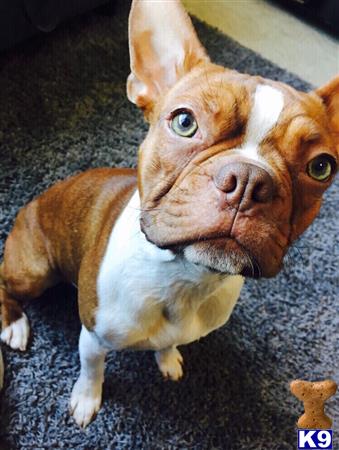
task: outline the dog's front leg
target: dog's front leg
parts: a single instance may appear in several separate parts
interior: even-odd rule
[[[178,381],[183,375],[183,367],[182,369],[183,362],[183,358],[176,346],[173,346],[160,351],[155,352],[155,358],[159,368],[165,379],[170,379],[174,381]]]
[[[81,368],[79,377],[74,386],[72,392],[70,404],[71,413],[79,426],[86,427],[100,408],[102,395],[102,386],[104,378],[104,363],[107,350],[100,345],[95,335],[82,326],[79,342],[79,349]]]

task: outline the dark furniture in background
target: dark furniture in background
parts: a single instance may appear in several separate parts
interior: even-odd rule
[[[305,18],[309,19],[313,22],[319,25],[326,30],[339,37],[339,0],[276,0],[276,2],[291,10],[296,14]]]
[[[7,49],[34,35],[34,34],[52,31],[57,25],[66,20],[102,5],[108,4],[108,10],[112,10],[115,0],[0,0],[0,51]],[[271,0],[291,10],[298,15],[308,18],[334,34],[339,35],[339,0]]]
[[[47,32],[51,31],[60,23],[70,18],[95,8],[108,2],[110,0],[0,0],[0,51],[8,48],[40,32]]]

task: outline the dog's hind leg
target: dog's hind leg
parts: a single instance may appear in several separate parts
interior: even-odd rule
[[[2,341],[9,345],[12,349],[24,351],[27,345],[29,334],[29,325],[27,317],[23,311],[19,301],[9,295],[6,289],[2,276],[3,263],[0,266],[0,298],[2,322],[2,329],[0,337]]]
[[[22,269],[22,264],[19,259],[13,268],[10,263],[6,266],[5,277],[3,268],[4,264],[0,265],[0,297],[2,325],[2,330],[0,336],[1,340],[15,350],[19,350],[23,351],[26,349],[29,336],[29,323],[26,315],[23,310],[23,301],[35,298],[41,295],[47,288],[55,283],[49,275],[47,269],[45,274],[39,276],[32,268],[29,272],[26,267],[24,272]],[[32,254],[26,259],[30,259],[34,268],[34,261],[32,261]]]
[[[26,348],[29,336],[29,325],[27,317],[23,311],[19,302],[13,298],[11,298],[3,288],[0,288],[0,299],[2,315],[2,329],[0,337],[2,341],[11,347],[12,349],[24,351]]]
[[[4,259],[0,266],[0,300],[2,315],[2,329],[0,338],[13,349],[26,350],[29,334],[29,323],[22,307],[24,301],[38,297],[49,287],[57,283],[58,279],[50,263],[46,240],[40,230],[38,220],[36,216],[36,202],[33,202],[19,212],[14,226],[5,243]]]

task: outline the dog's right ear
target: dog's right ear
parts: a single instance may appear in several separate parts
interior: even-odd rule
[[[198,64],[209,61],[208,57],[196,34],[191,21],[180,0],[133,0],[132,6],[129,18],[129,43],[131,72],[127,81],[127,93],[129,100],[147,112],[151,110],[156,100],[172,86],[185,74]]]

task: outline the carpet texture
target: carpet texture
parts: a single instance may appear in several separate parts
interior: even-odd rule
[[[273,280],[248,281],[229,324],[198,342],[182,348],[185,364],[185,378],[179,383],[163,382],[151,352],[111,352],[107,361],[102,410],[85,432],[77,428],[68,414],[68,399],[79,370],[77,343],[80,328],[74,288],[65,286],[57,287],[29,306],[27,312],[33,329],[28,352],[20,354],[3,347],[6,369],[4,390],[0,396],[0,440],[2,449],[177,449],[284,450],[296,448],[295,423],[303,408],[289,392],[288,384],[293,378],[318,379],[329,377],[339,380],[338,239],[338,182],[327,192],[320,216],[289,254],[284,271]],[[43,39],[38,38],[0,57],[1,70],[0,75],[0,237],[3,244],[19,208],[57,180],[91,167],[106,166],[135,166],[137,148],[147,130],[140,113],[125,97],[125,81],[129,72],[127,44],[127,3],[120,2],[116,15],[108,16],[95,12],[71,22]],[[200,22],[195,21],[198,33],[214,61],[241,71],[281,80],[303,90],[311,89],[306,83]],[[328,403],[328,413],[335,421],[334,428],[339,428],[339,395]]]

